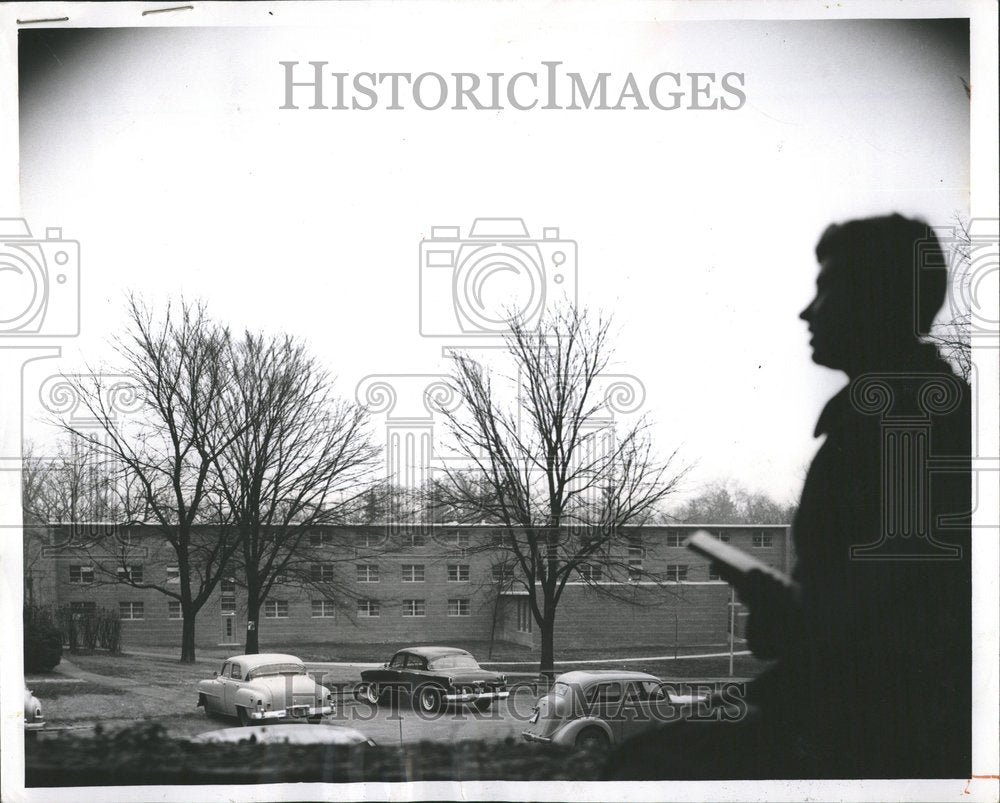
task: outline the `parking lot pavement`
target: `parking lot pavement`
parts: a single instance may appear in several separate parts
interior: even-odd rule
[[[501,741],[511,736],[519,741],[537,697],[529,689],[522,689],[484,712],[462,705],[449,706],[445,711],[429,714],[416,710],[404,699],[401,704],[375,707],[349,697],[339,702],[336,712],[314,727],[340,725],[354,728],[379,744],[411,743],[425,740],[452,743],[469,739]],[[206,713],[195,705],[195,699],[186,696],[167,702],[136,694],[140,690],[134,687],[125,689],[95,689],[100,695],[71,694],[46,701],[47,739],[64,730],[83,736],[92,735],[97,725],[107,732],[127,728],[142,723],[159,723],[171,737],[186,738],[210,731],[238,727],[236,720]],[[103,710],[103,716],[81,716],[80,703],[85,703],[88,711]]]

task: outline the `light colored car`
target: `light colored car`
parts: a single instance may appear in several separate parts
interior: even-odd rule
[[[24,692],[24,726],[26,733],[31,734],[43,729],[45,726],[45,722],[40,702],[26,686]]]
[[[237,655],[226,660],[212,679],[201,680],[198,684],[198,706],[204,707],[206,712],[236,717],[242,726],[256,722],[288,719],[318,723],[324,715],[333,713],[335,704],[334,695],[330,690],[314,681],[306,672],[305,666],[299,658],[284,654]]]
[[[375,746],[374,742],[355,729],[343,726],[327,725],[320,727],[298,724],[269,724],[216,730],[200,734],[190,740],[196,743],[237,743],[250,741],[263,744],[285,743],[298,744],[368,745]]]
[[[692,706],[707,704],[708,696],[675,693],[668,684],[647,673],[612,670],[570,671],[557,677],[548,693],[540,697],[530,716],[528,729],[521,733],[526,740],[589,749],[601,749],[621,742],[642,730],[675,720],[690,712]]]

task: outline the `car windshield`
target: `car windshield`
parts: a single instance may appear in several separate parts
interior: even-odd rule
[[[430,668],[436,670],[461,669],[479,669],[478,663],[472,656],[467,654],[453,654],[433,659],[430,663]]]
[[[570,694],[571,689],[570,685],[564,682],[557,681],[552,687],[551,692],[560,698],[565,697]]]
[[[300,675],[305,674],[305,668],[303,664],[285,663],[276,663],[257,667],[249,672],[248,679],[266,676],[285,675]]]

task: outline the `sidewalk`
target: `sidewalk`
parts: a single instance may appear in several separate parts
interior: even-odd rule
[[[554,661],[554,665],[559,666],[636,663],[641,662],[713,658],[746,655],[750,655],[752,651],[746,650],[732,652],[723,652],[683,655],[668,655],[626,658],[598,659],[589,659]],[[539,664],[537,659],[533,661],[487,661],[479,662],[483,666],[527,666]]]

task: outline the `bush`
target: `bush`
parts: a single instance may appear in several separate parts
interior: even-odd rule
[[[97,647],[116,653],[121,652],[121,622],[118,612],[104,608],[94,608],[83,612],[74,610],[69,606],[64,605],[56,611],[56,617],[63,635],[63,643],[69,647],[71,653],[76,653],[81,649],[92,652]]]
[[[32,617],[26,616],[24,632],[24,672],[49,672],[61,662],[63,638],[61,631],[51,620],[48,616],[40,616]]]

